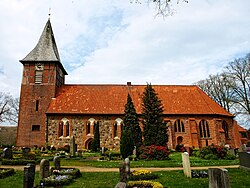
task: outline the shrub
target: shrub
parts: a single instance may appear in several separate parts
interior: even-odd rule
[[[169,158],[169,156],[170,152],[169,152],[167,147],[163,146],[160,146],[153,145],[149,146],[143,146],[139,148],[139,155],[140,153],[139,157],[140,159],[149,160],[168,160]]]
[[[15,172],[13,168],[6,168],[8,169],[4,168],[0,168],[0,179],[13,175]]]
[[[136,170],[132,172],[129,177],[129,180],[150,180],[159,178],[159,176],[155,174],[154,175],[151,171],[147,170]]]
[[[209,160],[217,160],[219,158],[214,154],[207,154],[209,155],[205,155],[204,158],[204,159]]]
[[[200,157],[204,159],[211,159],[216,157],[212,157],[212,155],[214,155],[218,158],[216,159],[225,159],[228,154],[227,155],[227,151],[228,151],[226,147],[220,146],[210,145],[212,146],[209,146],[205,147],[200,150]],[[210,156],[207,156],[208,155]]]
[[[163,188],[163,185],[162,184],[158,182],[148,181],[129,181],[128,184],[128,188],[132,188],[134,187],[141,188],[145,187],[152,188]]]
[[[2,161],[2,165],[25,165],[29,163],[38,164],[39,164],[39,161],[34,160],[20,159],[3,159]]]
[[[225,158],[227,160],[232,160],[236,159],[236,156],[231,154],[227,154]]]

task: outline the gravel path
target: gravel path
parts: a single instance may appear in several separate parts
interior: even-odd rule
[[[63,166],[61,167],[72,168],[76,168],[80,169],[81,172],[119,172],[119,169],[117,168],[101,168],[86,166]],[[153,168],[147,167],[149,168],[131,168],[131,171],[141,169],[146,169],[152,171],[168,171],[179,170],[183,170],[183,168],[181,167],[176,167],[158,168]],[[199,170],[211,168],[239,168],[239,165],[232,165],[230,166],[213,166],[195,167],[191,167],[192,170]],[[23,170],[24,168],[24,166],[15,166],[5,165],[1,165],[0,168],[13,168],[17,170]],[[40,169],[39,165],[36,165],[36,171],[39,171]]]

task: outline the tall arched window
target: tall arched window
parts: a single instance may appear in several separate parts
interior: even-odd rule
[[[58,131],[58,136],[61,137],[69,137],[70,135],[70,127],[69,120],[65,118],[64,118],[59,122]]]
[[[69,136],[69,124],[68,120],[65,124],[66,131],[65,129],[66,134],[65,132],[66,137]]]
[[[58,135],[59,137],[63,136],[63,124],[62,120],[59,124]]]
[[[113,137],[118,137],[122,136],[120,135],[122,131],[122,127],[123,129],[122,124],[122,119],[121,118],[117,118],[114,123],[113,126]]]
[[[223,121],[222,123],[222,127],[225,133],[225,137],[228,138],[229,138],[229,134],[228,125],[226,121]]]
[[[177,119],[174,124],[174,131],[177,132],[185,132],[185,129],[183,121],[182,121],[179,119]]]
[[[117,122],[115,122],[113,128],[113,133],[114,137],[117,137],[118,135]]]
[[[208,124],[206,120],[201,120],[199,124],[200,136],[202,138],[209,138],[210,137],[210,133]]]
[[[86,126],[86,134],[90,134],[90,128],[91,122],[88,122]]]

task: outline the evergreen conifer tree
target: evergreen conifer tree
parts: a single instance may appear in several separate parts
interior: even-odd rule
[[[91,150],[95,152],[99,151],[100,147],[100,139],[99,126],[99,122],[98,122],[94,124],[94,138],[91,145]]]
[[[143,137],[144,135],[144,145],[148,146],[152,145],[165,146],[167,145],[168,138],[167,131],[166,123],[163,122],[163,106],[160,99],[158,98],[157,94],[153,88],[151,84],[147,84],[147,85],[144,90],[144,92],[142,98],[143,102],[142,107],[142,121],[144,128]]]
[[[132,154],[133,152],[134,147],[135,145],[138,149],[142,144],[142,133],[139,125],[139,121],[138,116],[134,107],[131,96],[128,93],[127,100],[127,104],[126,102],[124,113],[125,113],[123,121],[123,130],[121,139],[120,144],[120,149],[122,156],[128,156]]]

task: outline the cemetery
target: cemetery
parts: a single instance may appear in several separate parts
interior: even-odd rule
[[[91,185],[88,187],[125,187],[129,188],[136,187],[151,187],[158,188],[172,186],[182,186],[186,183],[193,187],[205,186],[214,187],[235,187],[236,184],[240,185],[242,181],[246,187],[250,186],[250,182],[246,180],[250,179],[249,161],[250,163],[250,155],[247,146],[244,151],[234,153],[228,148],[213,146],[214,145],[190,152],[189,148],[185,150],[189,152],[168,150],[167,154],[167,158],[163,155],[162,159],[154,153],[150,153],[150,157],[142,157],[130,156],[124,160],[118,151],[114,151],[103,148],[98,152],[94,152],[87,150],[82,151],[68,148],[64,150],[53,149],[52,147],[44,148],[37,148],[35,147],[27,149],[21,148],[1,148],[0,184],[9,187],[63,187],[77,187],[83,185]],[[84,171],[80,172],[80,169],[95,168],[108,168],[115,169],[110,172],[88,172]],[[36,159],[40,158],[39,164],[35,159],[32,164],[22,158],[34,154]],[[6,163],[7,160],[20,161],[19,165],[23,170],[14,170],[15,166],[19,162],[11,163]],[[220,166],[233,166],[237,164],[237,168],[228,169],[220,168]],[[177,170],[171,171],[164,169],[169,167],[182,168]],[[193,167],[203,167],[201,170],[191,170]],[[164,170],[151,170],[153,166]],[[203,157],[211,154],[217,157]],[[143,148],[143,156],[145,156],[145,148]],[[11,181],[14,177],[15,181]],[[23,164],[24,161],[28,163]]]

